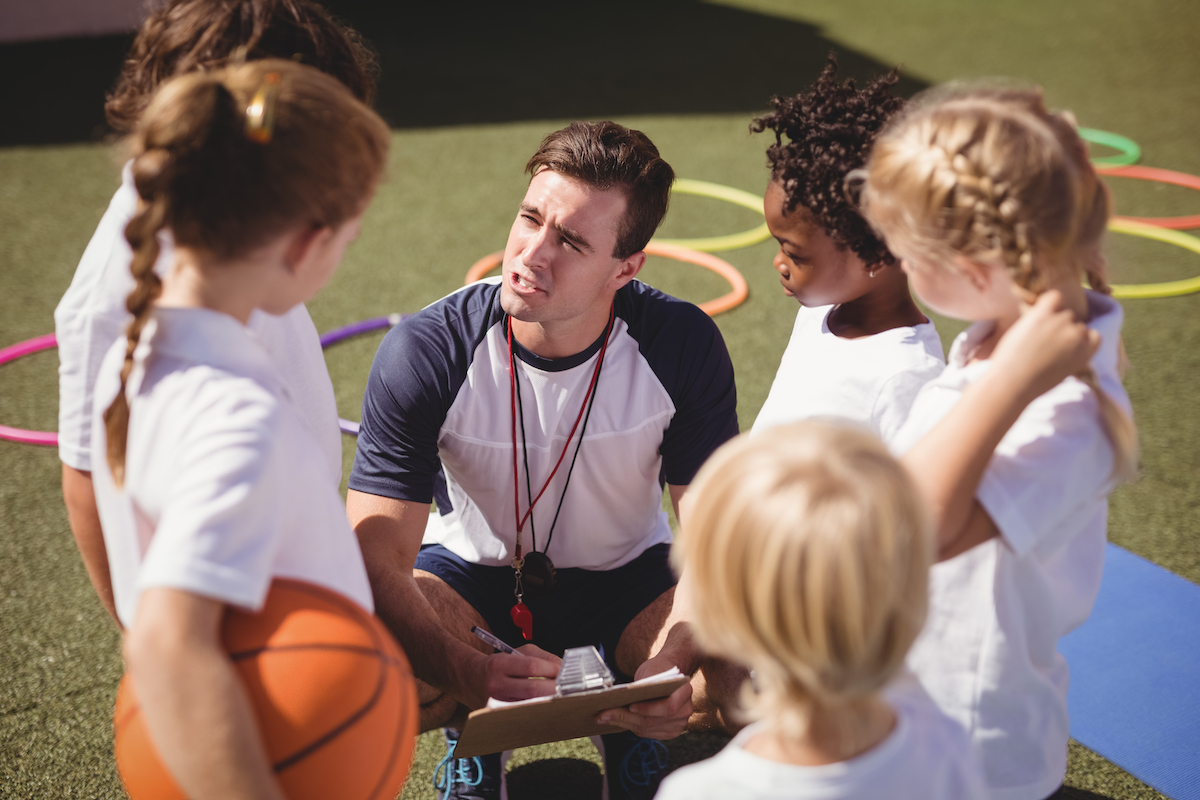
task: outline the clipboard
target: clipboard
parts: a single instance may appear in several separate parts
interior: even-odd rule
[[[596,724],[595,718],[600,712],[638,702],[664,698],[688,682],[689,678],[676,669],[631,683],[561,696],[550,696],[513,703],[505,703],[473,711],[464,726],[455,749],[455,757],[479,756],[522,747],[600,734],[621,732],[626,729],[617,726]]]

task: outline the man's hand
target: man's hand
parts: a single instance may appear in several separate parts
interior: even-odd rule
[[[609,709],[596,717],[599,724],[620,726],[627,729],[642,737],[657,739],[671,739],[680,735],[684,730],[693,711],[692,695],[693,691],[691,683],[686,683],[666,698],[632,704],[625,708]],[[667,671],[677,665],[660,654],[647,660],[636,670],[635,679],[640,679]]]
[[[530,643],[518,649],[518,654],[498,653],[488,657],[484,667],[484,678],[481,684],[485,689],[487,698],[510,702],[555,694],[556,687],[555,680],[561,665],[560,658]]]

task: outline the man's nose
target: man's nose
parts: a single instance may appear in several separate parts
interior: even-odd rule
[[[540,268],[548,266],[553,256],[554,239],[556,232],[548,226],[544,226],[526,242],[523,261],[527,267]]]

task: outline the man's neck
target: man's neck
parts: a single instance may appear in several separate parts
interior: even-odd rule
[[[536,355],[546,359],[562,359],[575,355],[585,350],[602,335],[608,324],[610,306],[605,305],[599,314],[592,312],[570,320],[545,322],[528,322],[511,318],[513,336],[520,345]]]

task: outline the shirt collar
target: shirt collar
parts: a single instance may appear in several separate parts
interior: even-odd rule
[[[282,389],[282,384],[275,372],[266,349],[253,331],[228,314],[205,308],[169,308],[159,307],[154,309],[149,338],[153,352],[212,367],[251,378],[277,391]]]
[[[1101,335],[1101,344],[1090,362],[1094,369],[1104,373],[1117,371],[1123,316],[1123,307],[1109,295],[1085,289],[1090,319],[1087,326]],[[993,320],[973,324],[956,338],[947,357],[947,364],[962,369],[981,341],[987,337],[994,328]]]

